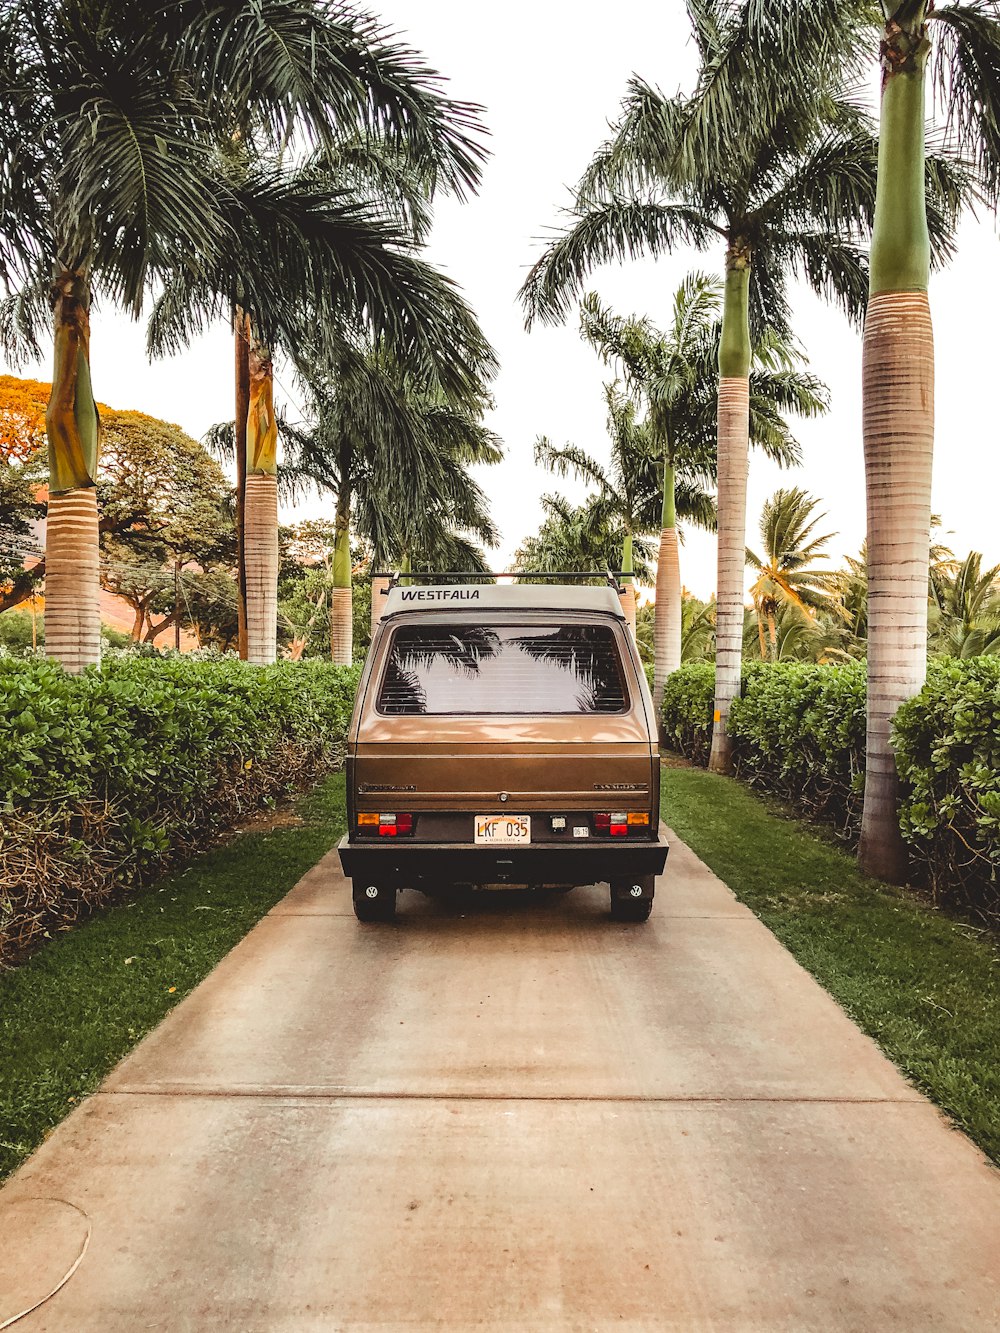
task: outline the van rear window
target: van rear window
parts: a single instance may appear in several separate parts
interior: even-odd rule
[[[393,715],[498,714],[604,714],[625,712],[629,704],[618,646],[611,626],[472,625],[467,624],[403,625],[394,630],[376,704],[380,713]]]

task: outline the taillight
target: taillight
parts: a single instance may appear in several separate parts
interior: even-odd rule
[[[412,813],[399,813],[395,814],[378,814],[378,833],[380,837],[392,837],[413,834],[413,818]]]
[[[649,825],[649,815],[645,812],[600,812],[593,815],[595,832],[615,837],[627,837],[631,828],[641,828]]]

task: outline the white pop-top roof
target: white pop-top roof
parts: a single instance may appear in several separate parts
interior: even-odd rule
[[[558,585],[468,585],[431,585],[398,587],[391,589],[386,597],[382,615],[387,616],[404,611],[490,610],[500,609],[559,611],[587,611],[600,612],[622,617],[623,613],[619,596],[609,587]]]

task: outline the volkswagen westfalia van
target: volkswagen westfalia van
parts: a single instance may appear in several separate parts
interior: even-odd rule
[[[572,886],[608,882],[612,918],[644,922],[651,912],[655,878],[664,868],[668,848],[659,835],[659,762],[653,705],[640,660],[613,587],[454,585],[391,587],[364,668],[348,738],[346,762],[349,832],[338,847],[344,872],[352,881],[355,914],[365,922],[393,917],[400,888],[433,891],[456,885]]]

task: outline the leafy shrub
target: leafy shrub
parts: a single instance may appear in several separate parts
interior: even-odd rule
[[[757,663],[744,672],[743,695],[733,703],[729,723],[738,775],[791,801],[811,817],[830,821],[853,832],[859,824],[863,797],[866,720],[866,671],[864,662],[828,665],[787,662],[771,664]]]
[[[714,663],[696,662],[683,665],[668,676],[665,682],[662,715],[665,740],[693,762],[703,766],[707,764],[710,750],[714,700],[715,674]]]
[[[1000,659],[987,656],[962,660],[932,661],[924,691],[901,707],[894,721],[893,742],[905,795],[901,811],[901,831],[925,869],[937,896],[978,910],[995,922],[1000,919]]]
[[[994,922],[1000,921],[1000,658],[933,659],[923,691],[902,706],[894,721],[893,740],[901,781],[900,826],[919,876],[930,884],[939,900],[975,910]],[[749,663],[744,666],[742,696],[733,703],[729,721],[738,776],[783,797],[807,815],[835,823],[852,838],[859,830],[863,799],[866,723],[866,662],[835,665]],[[662,715],[668,740],[696,763],[706,764],[710,749],[715,667],[695,662],[682,667],[667,680]]]
[[[149,878],[177,854],[189,852],[228,825],[339,763],[358,678],[356,669],[294,662],[261,669],[230,659],[192,661],[180,656],[163,660],[112,654],[102,671],[69,677],[56,664],[36,658],[0,657],[0,964],[57,925],[66,926],[120,889]]]

